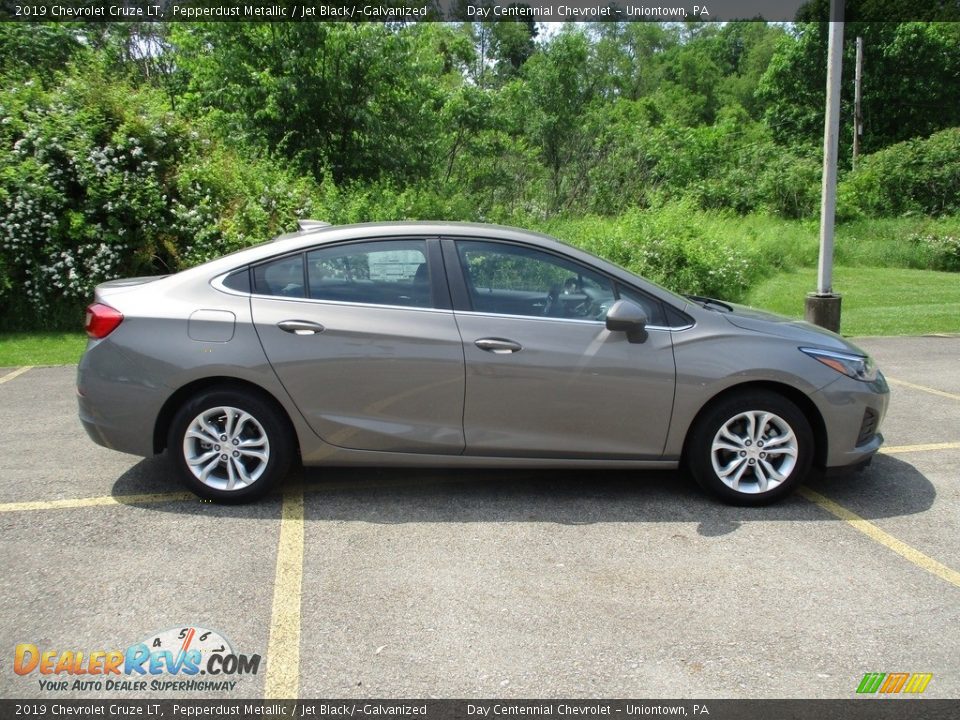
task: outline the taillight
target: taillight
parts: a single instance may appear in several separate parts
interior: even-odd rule
[[[96,339],[103,339],[119,326],[123,319],[123,314],[111,307],[101,303],[94,303],[89,306],[86,311],[85,322],[85,329],[89,337]]]

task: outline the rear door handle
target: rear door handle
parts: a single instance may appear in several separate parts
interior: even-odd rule
[[[482,338],[475,341],[475,345],[480,349],[497,354],[511,354],[519,351],[523,348],[520,344],[513,341],[501,338]]]
[[[287,320],[277,323],[277,327],[286,332],[302,336],[318,334],[324,331],[325,327],[315,322],[298,320]]]

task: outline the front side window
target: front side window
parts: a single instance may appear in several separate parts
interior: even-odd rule
[[[473,311],[490,313],[602,321],[615,298],[613,284],[604,276],[570,260],[528,247],[491,242],[473,241],[459,241],[457,247]]]
[[[357,243],[313,250],[306,255],[309,295],[311,299],[371,304],[417,307],[433,307],[429,267],[426,255],[426,242],[422,240],[400,240]]]

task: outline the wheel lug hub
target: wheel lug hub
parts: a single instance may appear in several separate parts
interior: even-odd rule
[[[225,460],[224,461],[228,459],[228,457],[226,454],[222,454],[221,456],[221,460]]]
[[[754,465],[756,461],[752,458],[750,458],[748,462],[749,462],[750,465]]]
[[[746,440],[744,444],[745,444],[745,446],[749,447],[752,445],[752,441],[750,440]]]
[[[217,451],[220,451],[220,445],[216,445],[214,449]]]
[[[232,442],[234,446],[237,446],[239,444],[239,440],[238,439],[234,439]]]
[[[234,457],[239,457],[240,453],[238,451],[234,451],[233,454]]]
[[[740,451],[739,455],[742,457],[746,457],[747,453],[746,451]]]
[[[220,440],[225,442],[227,440],[227,436],[225,434],[220,436]]]
[[[760,454],[759,452],[759,457],[762,459],[766,457],[766,453],[762,452]]]

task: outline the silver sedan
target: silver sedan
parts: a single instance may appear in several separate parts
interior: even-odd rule
[[[884,378],[867,354],[840,336],[801,322],[707,298],[679,296],[606,261],[542,235],[505,227],[454,223],[394,223],[333,227],[304,220],[299,231],[170,276],[119,280],[99,285],[85,323],[90,340],[78,369],[79,416],[91,439],[107,447],[145,457],[167,450],[184,482],[201,496],[220,501],[250,500],[279,482],[293,465],[475,467],[686,468],[705,489],[728,502],[756,505],[773,501],[793,490],[813,468],[848,469],[866,464],[883,442],[878,430],[890,396]]]

